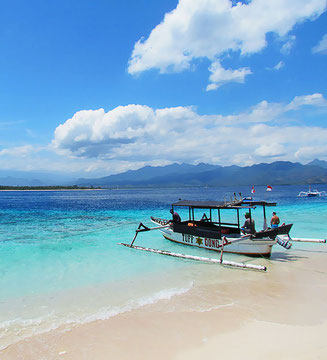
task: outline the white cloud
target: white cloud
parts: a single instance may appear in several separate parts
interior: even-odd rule
[[[214,76],[213,68],[221,59],[224,54],[233,52],[249,55],[261,51],[266,45],[266,36],[267,32],[273,32],[282,37],[286,36],[296,23],[314,19],[324,11],[327,4],[326,0],[252,0],[248,5],[240,2],[233,6],[230,0],[179,0],[177,7],[171,12],[166,14],[162,22],[153,29],[147,39],[141,39],[135,45],[129,63],[128,70],[129,74],[135,74],[151,69],[157,69],[162,73],[173,71],[177,72],[190,68],[191,64],[195,59],[206,58],[212,63],[210,70]],[[230,70],[220,70],[221,76],[225,75],[225,83],[236,79],[244,81],[247,69]],[[289,36],[288,42],[284,46],[284,51],[289,51],[295,39]],[[207,90],[216,88],[221,85],[220,81],[211,81]]]
[[[327,34],[325,34],[318,44],[316,46],[312,48],[312,52],[314,53],[318,53],[327,54]]]
[[[294,111],[300,110],[303,105],[320,106],[327,102],[321,94],[308,95],[296,97],[288,104],[261,102],[244,112],[231,115],[200,115],[192,107],[180,107],[160,109],[153,109],[144,105],[135,105],[121,106],[107,112],[102,109],[77,112],[73,117],[57,127],[52,145],[57,151],[62,152],[78,159],[84,159],[88,166],[89,171],[93,171],[92,164],[96,167],[106,164],[115,164],[115,168],[124,168],[142,166],[146,164],[165,164],[173,162],[185,162],[192,163],[201,161],[211,163],[227,164],[236,163],[243,165],[267,160],[299,160],[298,152],[307,145],[309,132],[311,141],[317,146],[323,146],[327,141],[327,129],[319,127],[287,126],[283,124],[283,119],[287,117],[290,110]]]
[[[295,153],[295,157],[302,160],[304,159],[309,160],[316,158],[325,158],[327,153],[327,145],[325,144],[311,142],[315,145],[307,146],[309,145],[304,145],[300,147],[299,148]]]
[[[249,68],[243,68],[235,70],[225,69],[221,66],[220,62],[216,61],[217,62],[213,62],[209,68],[209,70],[211,73],[210,78],[209,76],[210,83],[207,87],[207,91],[216,89],[225,83],[231,82],[244,83],[246,75],[253,74]]]
[[[271,70],[275,70],[277,71],[284,67],[285,65],[286,64],[282,61],[280,61],[273,67],[266,67],[266,70],[273,71]]]
[[[39,151],[42,149],[33,146],[31,145],[23,145],[25,146],[21,146],[3,149],[0,152],[0,156],[17,156],[24,157],[32,153],[34,153]]]
[[[0,168],[7,169],[58,171],[69,173],[79,173],[79,176],[98,177],[150,165],[157,166],[177,162],[197,163],[204,162],[223,165],[236,164],[243,166],[264,161],[269,162],[277,160],[306,161],[316,157],[324,158],[327,151],[327,127],[293,125],[291,115],[297,119],[303,108],[307,107],[307,111],[327,105],[327,101],[322,94],[310,94],[296,97],[287,104],[262,101],[246,110],[237,114],[224,115],[220,114],[203,115],[198,113],[194,107],[179,107],[156,109],[143,105],[134,105],[120,106],[106,112],[104,109],[80,111],[56,128],[52,144],[46,147],[27,145],[0,150]]]
[[[274,66],[275,71],[276,70],[279,70],[285,66],[284,62],[282,61],[279,62],[279,63]]]
[[[316,106],[320,107],[327,106],[327,102],[323,95],[319,93],[315,93],[315,94],[303,96],[296,96],[291,103],[287,106],[287,110],[296,110],[303,105]]]
[[[262,157],[273,157],[280,156],[284,154],[285,154],[285,146],[282,145],[278,143],[272,143],[268,144],[264,144],[259,146],[253,153]]]
[[[292,35],[290,36],[289,36],[287,40],[283,45],[281,49],[281,53],[285,55],[289,55],[292,49],[295,45],[296,36]]]

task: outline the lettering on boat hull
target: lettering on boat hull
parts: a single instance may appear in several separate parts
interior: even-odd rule
[[[269,257],[271,253],[272,246],[277,242],[270,239],[265,240],[263,239],[260,241],[256,241],[254,247],[254,242],[250,240],[245,240],[240,243],[229,244],[224,247],[224,252],[254,256],[260,256]],[[161,230],[164,237],[168,240],[174,242],[191,246],[195,246],[209,250],[217,251],[221,251],[221,247],[219,247],[219,240],[207,238],[202,238],[191,235],[173,233],[172,231],[165,229]]]
[[[210,248],[219,249],[220,247],[219,240],[215,239],[206,238],[196,237],[192,235],[184,234],[182,234],[182,242],[188,244],[193,244],[200,247]]]
[[[193,235],[183,234],[182,237],[182,241],[185,243],[189,244],[193,244]]]

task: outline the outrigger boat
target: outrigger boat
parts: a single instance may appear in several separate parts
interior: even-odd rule
[[[276,243],[289,250],[292,245],[291,241],[314,242],[326,243],[326,239],[315,239],[291,238],[289,234],[293,224],[283,224],[275,228],[269,228],[267,225],[266,212],[266,207],[276,206],[276,203],[263,201],[255,201],[250,198],[241,198],[238,200],[234,193],[234,199],[228,202],[208,201],[199,201],[181,200],[172,204],[172,214],[177,207],[188,208],[188,220],[178,222],[171,220],[151,217],[151,221],[158,226],[150,228],[140,223],[131,244],[120,244],[128,247],[140,250],[166,255],[189,259],[216,263],[243,268],[247,268],[259,270],[267,270],[265,266],[256,265],[223,260],[223,252],[253,256],[270,257],[272,248]],[[142,247],[134,245],[137,235],[143,231],[159,230],[167,240],[185,245],[197,247],[218,252],[220,252],[220,259],[215,259],[190,255],[175,253],[168,251]],[[240,223],[240,211],[247,210],[250,222],[252,225],[252,211],[258,207],[262,207],[263,211],[263,230],[256,232],[254,228],[250,229],[249,233],[245,233]],[[236,222],[224,222],[222,218],[222,213],[226,210],[234,211],[236,214]],[[194,212],[204,211],[200,220],[196,220]]]
[[[171,205],[173,212],[176,207],[188,207],[189,219],[180,223],[172,222],[172,226],[164,229],[160,229],[164,237],[169,240],[175,242],[221,252],[223,246],[226,253],[231,253],[255,256],[259,256],[270,257],[272,246],[276,244],[279,236],[289,235],[293,224],[284,224],[276,228],[267,228],[266,207],[276,206],[276,203],[261,201],[243,200],[235,200],[229,203],[214,201],[207,202],[182,200]],[[249,213],[250,224],[252,219],[252,210],[258,207],[262,207],[263,211],[264,225],[264,229],[258,232],[252,229],[251,233],[246,233],[242,230],[240,222],[240,210],[245,210]],[[223,210],[230,210],[236,212],[236,221],[232,223],[230,222],[224,222],[222,215]],[[169,221],[152,217],[151,221],[158,225],[165,225]],[[205,211],[201,220],[195,220],[195,210]]]
[[[311,190],[311,186],[309,186],[309,191],[302,191],[297,195],[300,197],[316,197],[327,196],[327,192],[325,191],[318,191],[317,189],[313,190]]]

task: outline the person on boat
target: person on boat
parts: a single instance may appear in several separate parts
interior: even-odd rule
[[[241,229],[244,234],[255,234],[255,223],[253,219],[251,219],[250,214],[248,211],[246,214],[245,212],[245,219],[246,219],[244,224],[242,228]]]
[[[272,216],[270,224],[271,224],[271,228],[277,228],[279,226],[280,220],[278,216],[277,217],[276,212],[273,212],[272,215],[274,216]]]
[[[180,223],[181,222],[181,218],[179,214],[178,213],[173,211],[173,209],[171,209],[170,212],[173,216],[172,222],[171,220],[170,222]]]

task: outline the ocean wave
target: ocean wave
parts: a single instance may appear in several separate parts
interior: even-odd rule
[[[20,318],[4,321],[0,323],[0,351],[3,350],[13,343],[14,343],[32,336],[37,335],[61,328],[64,331],[69,331],[76,325],[88,323],[100,320],[106,320],[117,315],[132,311],[145,306],[154,304],[162,300],[169,300],[175,296],[179,296],[188,292],[193,286],[193,281],[186,286],[179,288],[173,288],[163,289],[152,294],[151,295],[130,300],[125,305],[110,307],[111,306],[101,308],[92,314],[77,315],[75,316],[70,313],[69,318],[62,314],[57,314],[53,312],[43,316],[35,318],[25,319]]]
[[[187,293],[193,286],[193,281],[187,286],[182,288],[178,288],[164,289],[157,292],[149,296],[131,300],[124,306],[120,307],[108,308],[103,308],[96,313],[86,317],[80,321],[74,321],[81,323],[86,323],[99,320],[105,320],[117,315],[134,310],[141,307],[154,304],[162,300],[170,300],[172,297],[181,295]]]

